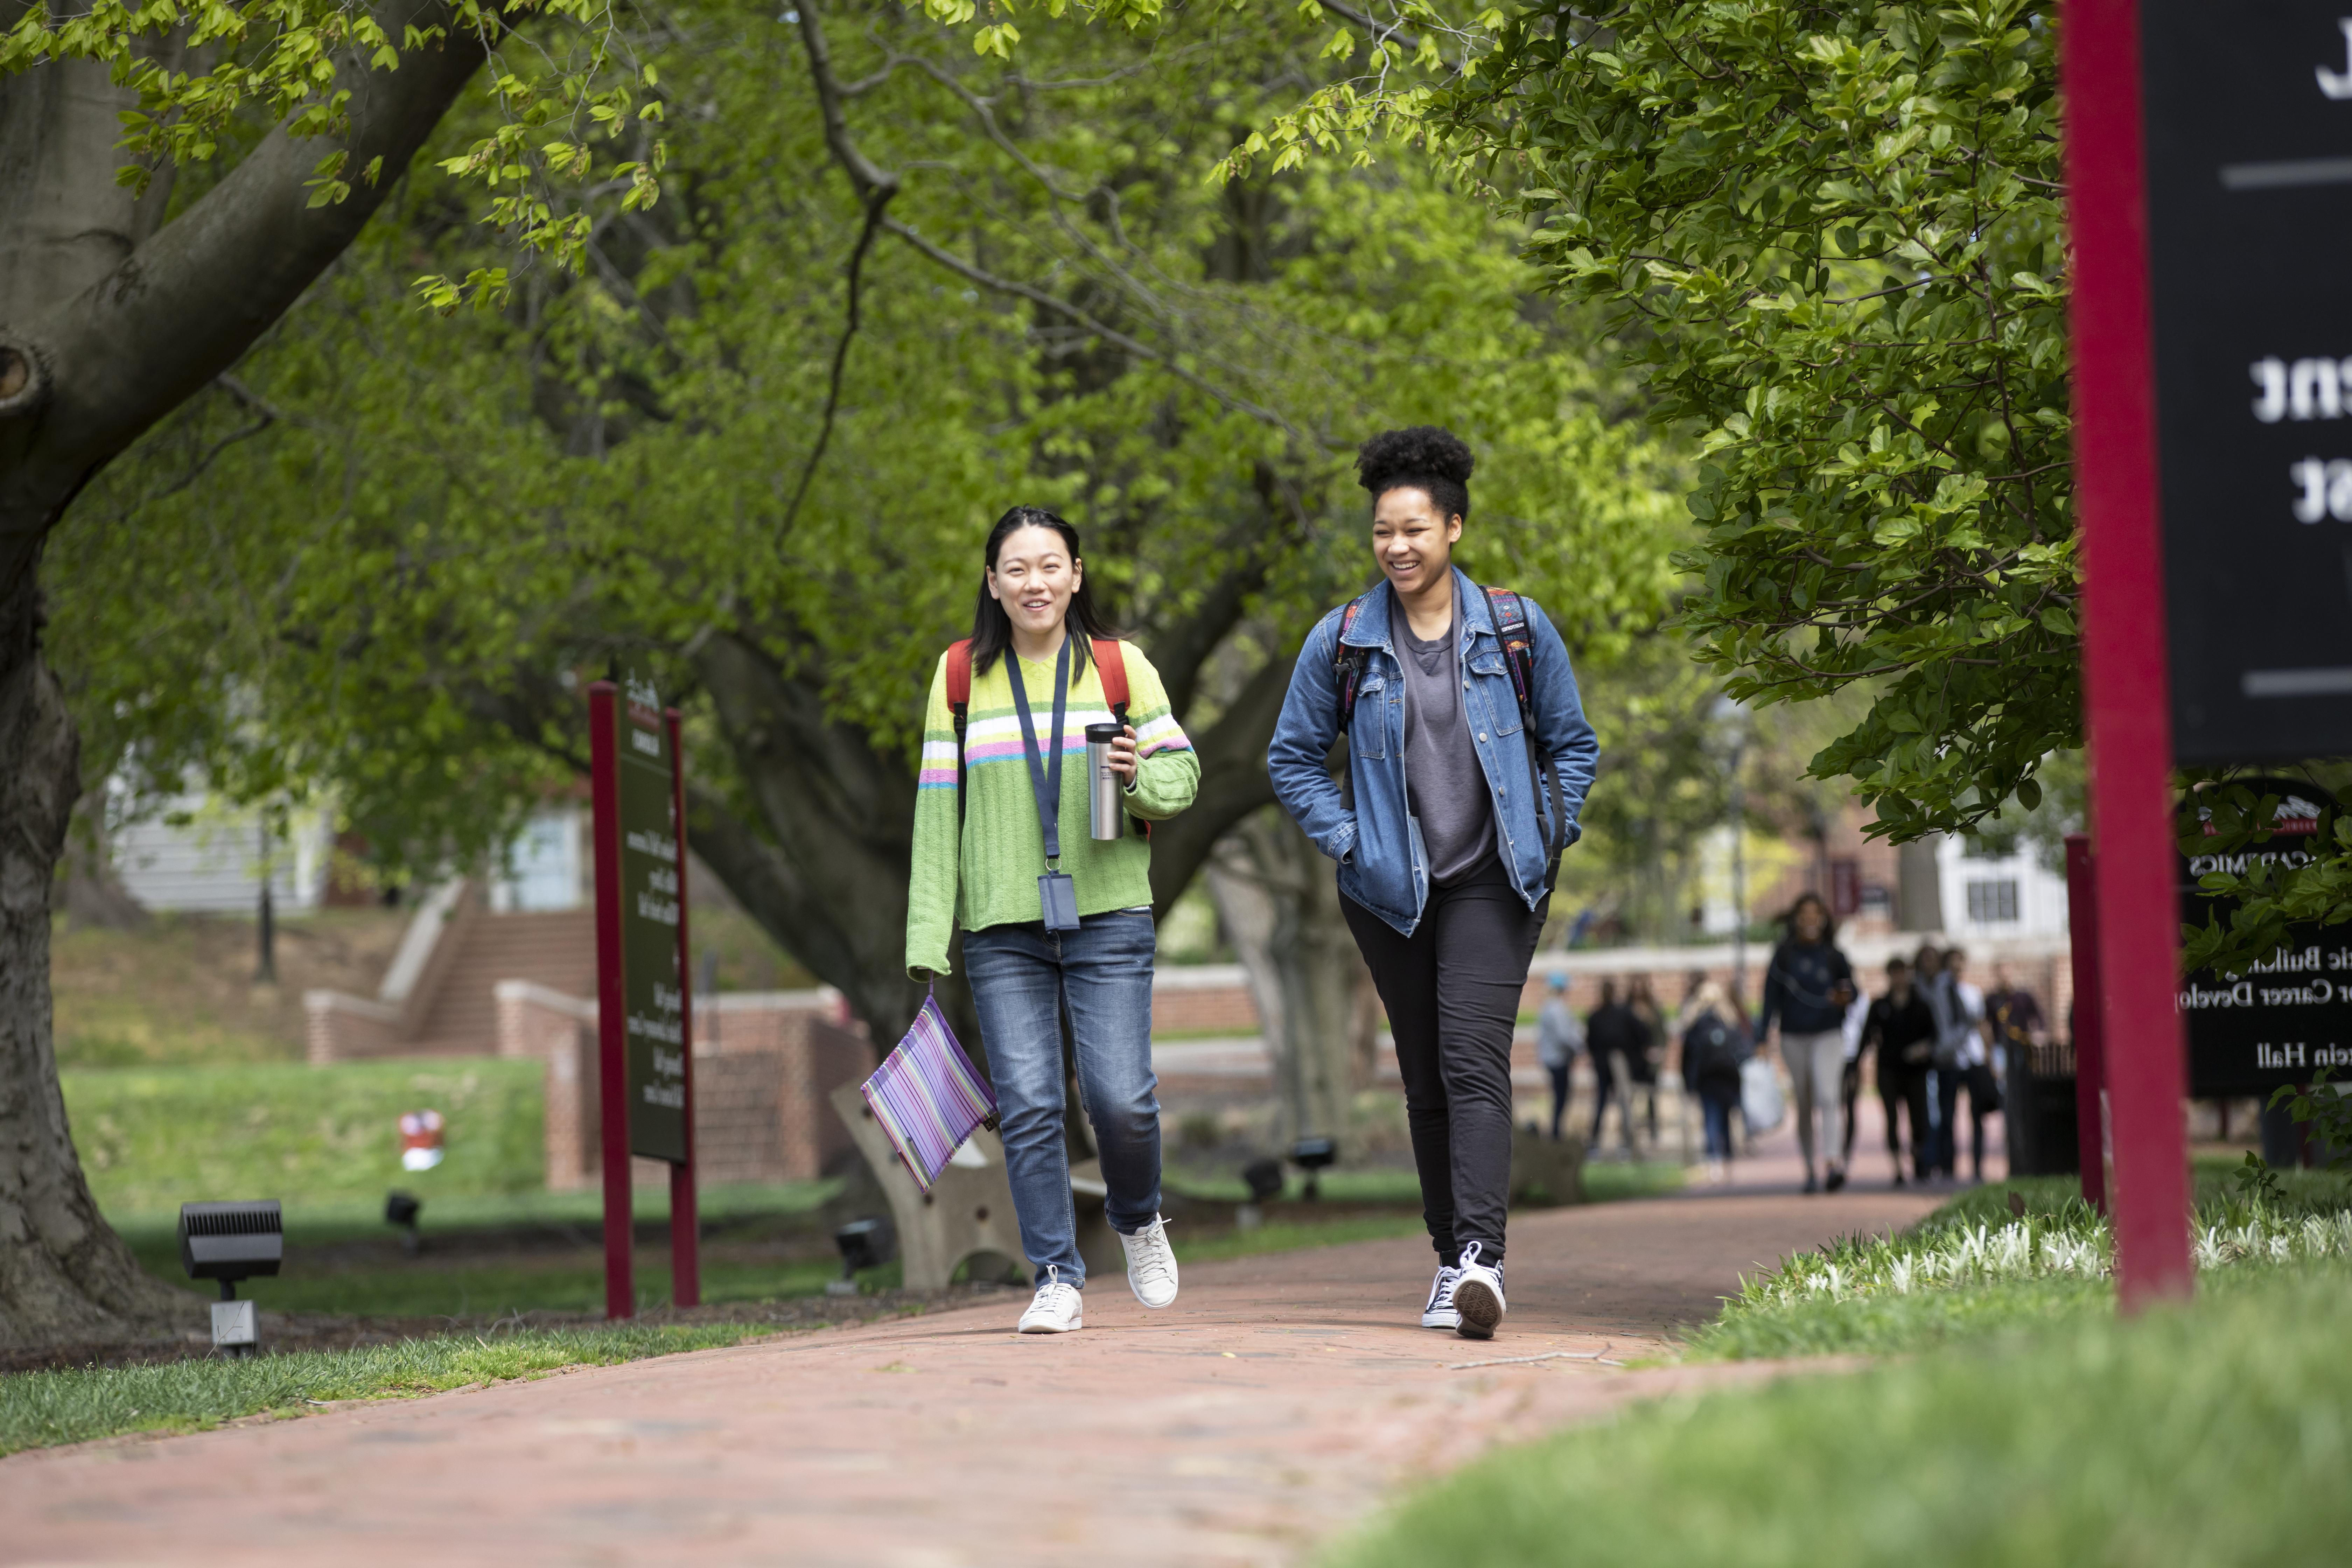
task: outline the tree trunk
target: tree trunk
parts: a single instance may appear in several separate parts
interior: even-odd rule
[[[439,0],[390,0],[377,19],[395,40],[420,27],[442,36],[383,73],[352,53],[337,61],[337,88],[349,89],[349,123],[341,138],[269,133],[175,221],[157,226],[163,197],[152,191],[143,211],[114,180],[121,114],[136,99],[89,63],[51,64],[0,78],[0,1344],[102,1339],[153,1328],[195,1301],[145,1276],[100,1215],[78,1163],[56,1075],[47,950],[55,872],[79,784],[78,739],[58,683],[40,659],[37,570],[46,539],[92,473],[232,364],[351,242],[485,56]],[[312,206],[304,182],[338,141],[356,169],[381,155],[386,176],[340,204]]]
[[[1325,1135],[1350,1144],[1352,1103],[1362,1067],[1369,1065],[1373,1011],[1363,1002],[1370,979],[1345,921],[1330,865],[1285,812],[1271,807],[1241,823],[1224,837],[1207,866],[1208,885],[1228,934],[1247,973],[1273,1062],[1288,1139]]]
[[[58,684],[39,657],[37,593],[29,572],[0,595],[0,1346],[127,1337],[199,1319],[200,1302],[147,1276],[100,1216],[79,1164],[58,1086],[51,1030],[48,952],[54,874],[79,787],[79,742]]]

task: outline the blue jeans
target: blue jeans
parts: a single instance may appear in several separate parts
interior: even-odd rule
[[[1156,931],[1149,911],[1117,911],[1084,917],[1078,931],[1049,932],[1036,922],[998,925],[965,933],[963,951],[998,1105],[1007,1170],[1025,1254],[1042,1279],[1050,1266],[1062,1282],[1083,1287],[1087,1269],[1077,1249],[1065,1123],[1062,1020],[1067,1018],[1075,1048],[1080,1100],[1099,1150],[1109,1223],[1123,1235],[1141,1229],[1158,1216],[1160,1198],[1160,1136],[1155,1078],[1150,1062],[1150,1012]]]
[[[1706,1152],[1708,1158],[1727,1163],[1733,1157],[1730,1120],[1734,1108],[1733,1102],[1703,1097],[1700,1101],[1703,1114]]]

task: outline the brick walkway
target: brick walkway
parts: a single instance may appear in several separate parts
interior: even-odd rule
[[[1508,1441],[1667,1391],[1764,1375],[1759,1367],[1622,1371],[1567,1360],[1466,1368],[1456,1363],[1563,1352],[1627,1357],[1655,1350],[1675,1326],[1706,1320],[1739,1272],[1844,1231],[1891,1228],[1924,1212],[1929,1201],[1881,1191],[1826,1198],[1739,1193],[1557,1211],[1514,1218],[1506,1331],[1487,1347],[1412,1327],[1432,1263],[1424,1243],[1369,1243],[1189,1268],[1177,1308],[1147,1315],[1115,1278],[1096,1281],[1085,1331],[1064,1338],[1014,1336],[1005,1304],[977,1309],[177,1438],[123,1440],[0,1460],[0,1563],[178,1563],[195,1552],[258,1563],[793,1563],[797,1568],[949,1568],[992,1563],[1292,1564],[1428,1476]]]

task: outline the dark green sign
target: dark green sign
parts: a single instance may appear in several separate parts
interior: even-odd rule
[[[616,668],[617,798],[620,837],[622,952],[631,1152],[678,1163],[686,1161],[686,1038],[679,933],[682,882],[675,784],[675,763],[664,712],[652,679],[642,666],[625,659]]]

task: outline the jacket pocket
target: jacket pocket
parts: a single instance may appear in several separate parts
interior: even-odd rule
[[[1384,676],[1368,674],[1358,688],[1349,737],[1350,751],[1354,755],[1373,759],[1384,759],[1387,755],[1388,694]]]
[[[1521,714],[1507,665],[1500,652],[1480,652],[1470,659],[1468,668],[1480,679],[1477,687],[1486,704],[1489,731],[1502,735],[1517,734],[1522,728]]]

